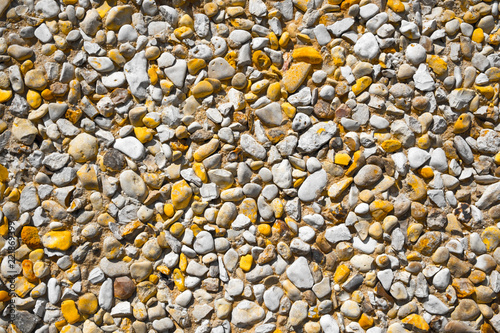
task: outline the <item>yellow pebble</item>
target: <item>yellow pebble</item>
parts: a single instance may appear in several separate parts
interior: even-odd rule
[[[385,140],[381,145],[385,152],[386,151],[388,153],[392,153],[398,151],[400,148],[401,150],[402,145],[400,141],[395,139],[391,139],[389,140]]]
[[[477,43],[482,43],[484,40],[484,32],[481,28],[477,28],[473,31],[472,38],[471,36],[472,41],[476,42]]]
[[[44,247],[55,250],[66,251],[71,247],[72,243],[72,237],[70,231],[48,231],[42,238],[42,242]]]
[[[164,79],[160,81],[160,87],[164,95],[169,95],[172,90],[172,89],[174,86],[174,85],[171,81]]]
[[[287,116],[289,119],[293,119],[296,113],[296,109],[294,106],[287,102],[286,102],[281,105],[283,111]]]
[[[173,270],[172,279],[177,288],[182,292],[182,291],[186,290],[185,283],[184,285],[185,280],[184,276],[181,271],[177,268]]]
[[[173,184],[171,192],[171,197],[174,208],[179,209],[183,209],[187,207],[191,199],[192,195],[192,190],[188,183],[184,179]]]
[[[134,127],[134,133],[137,139],[142,143],[146,143],[152,140],[153,138],[154,132],[152,129],[145,127]]]
[[[203,183],[207,183],[208,182],[208,178],[205,167],[204,166],[202,163],[198,163],[194,162],[192,166],[193,170],[198,177],[200,178]]]
[[[348,154],[344,153],[336,153],[335,156],[334,163],[339,165],[346,166],[350,163],[351,159],[351,158]]]
[[[212,94],[214,89],[212,85],[207,81],[202,81],[192,88],[192,93],[195,98],[203,98]]]
[[[65,319],[69,324],[73,324],[79,322],[81,318],[75,303],[73,300],[66,300],[61,303],[61,311]]]
[[[274,101],[278,101],[281,97],[281,84],[278,82],[274,82],[269,85],[267,91],[267,96],[270,100]]]
[[[99,308],[98,306],[98,302],[97,298],[94,294],[90,293],[87,293],[79,297],[77,304],[79,313],[85,316],[89,316],[95,313],[96,313]]]
[[[148,69],[148,75],[150,79],[151,84],[155,86],[158,81],[158,76],[157,71],[158,67],[154,65]]]
[[[271,49],[277,50],[279,48],[279,44],[278,39],[275,33],[273,32],[271,32],[268,36],[269,42],[270,40],[270,45]]]
[[[353,94],[358,95],[370,86],[372,82],[372,78],[367,76],[366,76],[359,78],[356,82],[352,87],[351,90],[355,93]]]
[[[342,283],[347,279],[350,273],[350,268],[343,264],[338,266],[334,274],[334,280],[336,284]]]
[[[436,55],[430,55],[428,58],[427,62],[436,75],[440,76],[446,74],[448,70],[448,66],[446,62],[443,59]]]
[[[289,32],[284,32],[281,36],[279,41],[279,45],[283,48],[285,48],[288,44],[290,41],[290,36]]]
[[[189,74],[194,75],[195,75],[202,69],[206,67],[206,64],[205,60],[201,59],[192,59],[190,60],[189,60],[187,65]]]
[[[34,65],[32,61],[28,59],[21,64],[20,69],[22,74],[25,75],[29,70],[33,69]]]
[[[181,236],[183,233],[185,228],[184,227],[181,223],[177,222],[170,227],[170,232],[173,236],[177,238]]]
[[[293,59],[299,62],[304,62],[312,64],[320,64],[323,62],[323,58],[320,53],[320,52],[315,49],[314,47],[308,46],[303,46],[305,47],[295,48],[292,54]]]
[[[272,232],[271,226],[267,224],[261,224],[258,226],[258,230],[260,234],[267,237],[271,236]]]
[[[249,255],[245,255],[240,258],[240,267],[243,271],[247,272],[250,271],[251,268],[253,263],[253,258],[251,254],[247,254]]]
[[[426,179],[430,179],[434,177],[434,174],[432,168],[428,166],[424,166],[420,171],[421,176],[425,178]]]
[[[0,103],[4,103],[8,101],[12,98],[12,94],[13,95],[11,90],[8,90],[0,89]]]
[[[471,116],[469,114],[465,113],[460,115],[456,122],[455,121],[453,132],[457,134],[463,133],[467,131],[470,127],[472,122]]]
[[[258,50],[254,52],[252,56],[252,60],[255,66],[260,70],[264,70],[268,69],[271,65],[271,61],[267,54],[260,50]]]
[[[494,158],[494,162],[498,165],[500,165],[500,152],[496,154]]]
[[[405,10],[404,4],[399,0],[388,0],[387,2],[387,6],[397,13],[403,13]]]
[[[26,98],[28,103],[31,107],[31,108],[35,109],[39,107],[41,105],[42,101],[41,95],[37,92],[33,90],[30,89],[27,93]]]

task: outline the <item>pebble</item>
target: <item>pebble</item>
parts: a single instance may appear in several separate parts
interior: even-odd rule
[[[0,291],[0,301],[5,305],[14,294],[18,310],[13,323],[21,332],[183,331],[224,333],[233,331],[278,332],[301,330],[308,333],[433,331],[464,332],[500,330],[500,321],[495,304],[500,280],[496,270],[500,241],[498,168],[500,164],[496,86],[500,64],[496,51],[500,38],[496,29],[499,3],[472,2],[468,6],[430,1],[412,4],[391,0],[384,6],[374,2],[282,0],[270,6],[263,0],[219,2],[194,5],[188,12],[182,0],[165,5],[149,0],[135,4],[106,2],[37,0],[28,4],[0,3],[6,22],[0,40],[0,102],[4,107],[0,124],[2,231],[14,229],[17,262],[11,268],[5,252],[1,256],[0,274],[15,281],[13,292]]]

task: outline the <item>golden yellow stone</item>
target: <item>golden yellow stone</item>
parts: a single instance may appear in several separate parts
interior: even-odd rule
[[[279,42],[280,47],[285,48],[287,46],[291,39],[290,34],[289,32],[284,32],[281,36]]]
[[[496,154],[494,158],[495,163],[498,165],[500,165],[500,152]]]
[[[489,100],[492,99],[495,94],[495,90],[494,89],[492,86],[482,86],[474,85],[475,89],[480,93],[487,99]]]
[[[26,99],[31,108],[35,109],[39,107],[41,105],[42,101],[41,95],[37,92],[33,90],[29,89],[26,96]]]
[[[486,246],[486,248],[488,252],[492,251],[496,249],[500,242],[500,229],[499,229],[495,226],[490,226],[486,228],[485,229],[481,235],[481,237]]]
[[[192,88],[192,93],[195,98],[203,98],[213,93],[213,86],[207,81],[202,81]]]
[[[0,290],[0,302],[5,302],[10,300],[11,298],[9,293],[5,290]]]
[[[273,210],[275,218],[280,218],[283,216],[284,212],[284,206],[282,200],[279,198],[275,198],[271,203],[271,207]]]
[[[39,249],[34,250],[30,252],[29,257],[29,259],[33,262],[40,261],[38,260],[43,260],[44,256],[44,252],[43,249],[39,248]]]
[[[428,56],[427,62],[429,66],[434,72],[436,75],[440,76],[446,74],[448,70],[448,66],[446,61],[436,55],[432,55]]]
[[[198,177],[200,178],[203,183],[207,183],[208,182],[208,178],[205,167],[204,166],[202,163],[198,163],[194,162],[192,166],[193,170]]]
[[[185,229],[183,225],[181,223],[177,222],[170,227],[170,232],[174,237],[179,238],[183,233]]]
[[[66,331],[63,333],[68,333],[68,331],[67,327],[71,328],[71,326],[69,325],[67,325],[67,321],[63,319],[60,320],[55,322],[54,325],[59,332],[63,332],[63,327]]]
[[[183,40],[183,39],[192,37],[194,34],[193,28],[185,26],[182,26],[174,30],[174,34],[178,39]]]
[[[97,312],[98,308],[99,309],[97,297],[92,293],[87,293],[79,297],[77,304],[79,313],[84,316],[89,316]]]
[[[249,254],[242,256],[240,259],[240,267],[243,271],[247,272],[250,271],[251,268],[253,263],[253,258],[251,254]]]
[[[164,213],[168,218],[169,218],[173,216],[175,212],[173,205],[169,203],[168,203],[163,206]]]
[[[155,128],[161,124],[161,120],[160,118],[156,118],[146,115],[142,120],[143,124],[147,127],[150,128]]]
[[[299,41],[303,44],[311,44],[311,37],[309,35],[301,33],[298,33],[296,36]]]
[[[81,317],[76,306],[75,302],[72,300],[66,300],[61,303],[61,311],[66,321],[70,324],[74,324],[80,321]]]
[[[98,13],[101,18],[104,18],[105,16],[112,7],[109,5],[107,1],[104,1],[101,6],[100,6],[96,9]]]
[[[148,278],[148,279],[151,283],[156,284],[158,283],[160,278],[159,277],[159,276],[155,274],[151,274]]]
[[[191,188],[185,180],[181,180],[173,184],[171,192],[171,197],[173,205],[175,209],[183,209],[187,207],[191,199],[193,193]]]
[[[152,140],[155,132],[151,129],[146,127],[134,127],[134,133],[137,139],[142,143],[146,143]]]
[[[430,327],[429,326],[422,316],[421,316],[417,314],[412,314],[402,319],[402,322],[411,326],[412,326],[413,331],[421,331],[425,332],[429,331]]]
[[[278,101],[281,97],[281,84],[278,82],[274,82],[269,85],[267,91],[267,96],[270,100],[274,101]]]
[[[434,173],[431,167],[427,166],[425,166],[420,170],[420,174],[423,178],[428,179],[430,179],[434,177]]]
[[[206,67],[206,63],[205,60],[201,59],[192,59],[188,61],[187,65],[189,74],[194,75],[195,75],[202,69]]]
[[[215,139],[212,139],[207,143],[199,147],[193,154],[193,158],[194,158],[196,162],[201,162],[206,158],[216,152],[219,147],[220,142],[218,141],[220,140],[213,138]]]
[[[264,236],[268,237],[272,235],[272,229],[270,225],[268,224],[260,224],[258,227],[258,232]]]
[[[72,243],[72,236],[70,231],[48,231],[42,238],[42,242],[44,247],[55,250],[66,251],[71,247]]]
[[[453,132],[457,134],[463,133],[467,131],[470,127],[472,122],[472,119],[470,115],[466,113],[460,115],[456,122],[455,121]]]
[[[273,32],[271,32],[268,36],[269,42],[270,40],[270,45],[271,49],[276,50],[279,48],[279,44],[278,39],[275,33]]]
[[[393,153],[401,149],[402,145],[400,141],[395,139],[391,139],[389,140],[384,140],[386,141],[382,142],[381,147],[388,153]]]
[[[14,188],[8,195],[6,198],[8,200],[12,202],[18,202],[20,198],[20,193],[18,188]]]
[[[425,150],[431,147],[431,140],[429,136],[430,135],[424,134],[417,139],[417,147]]]
[[[472,38],[471,36],[472,41],[476,42],[477,43],[482,43],[484,40],[484,32],[481,28],[477,28],[473,31]]]
[[[179,257],[179,261],[178,266],[181,271],[184,272],[186,271],[188,263],[187,256],[183,253],[181,253]]]
[[[157,72],[158,68],[156,65],[152,65],[148,70],[148,74],[150,81],[152,85],[156,85],[156,84],[158,81],[158,76]]]
[[[295,7],[296,7],[300,10],[304,12],[306,12],[308,8],[308,3],[312,0],[296,0],[298,1],[294,2]]]
[[[0,103],[4,103],[8,101],[12,98],[12,94],[13,95],[11,90],[8,90],[0,89]]]
[[[32,61],[29,59],[28,59],[21,64],[20,69],[22,74],[25,75],[29,70],[33,69],[34,65]]]
[[[346,166],[350,163],[351,159],[351,157],[346,153],[337,153],[336,155],[335,153],[334,163],[339,165]]]
[[[286,90],[290,93],[295,92],[305,80],[312,69],[312,65],[304,62],[299,62],[301,63],[294,64],[286,71],[283,77],[283,82]]]
[[[308,46],[298,48],[294,49],[292,55],[293,59],[299,62],[304,62],[312,64],[320,64],[323,62],[323,58],[320,53],[320,52],[315,49],[314,47]]]
[[[58,22],[59,28],[63,34],[67,35],[73,28],[73,26],[71,22],[69,21],[65,21],[61,20]]]
[[[409,226],[407,230],[407,236],[409,241],[413,243],[416,242],[422,233],[423,231],[423,225],[419,223],[414,223]]]
[[[373,218],[378,221],[382,221],[393,209],[394,208],[393,204],[389,201],[383,200],[374,200],[370,205],[370,211]]]
[[[165,95],[169,95],[172,90],[172,89],[174,86],[174,84],[169,80],[164,79],[160,81],[160,87],[162,91]]]
[[[35,286],[35,285],[29,282],[28,279],[23,276],[19,276],[14,279],[14,284],[15,288],[14,291],[16,295],[22,298],[24,298]]]
[[[358,95],[370,86],[372,82],[372,78],[367,76],[366,76],[359,78],[356,82],[351,88],[355,95]]]
[[[50,100],[54,99],[54,96],[51,90],[49,89],[44,89],[41,93],[42,98],[45,100]]]
[[[405,10],[404,4],[399,0],[388,0],[387,2],[387,6],[397,13],[403,13]]]
[[[178,25],[181,26],[185,26],[187,27],[194,28],[194,22],[193,18],[189,15],[188,14],[184,14],[178,21]]]
[[[334,274],[334,279],[335,283],[339,284],[345,282],[348,277],[350,273],[350,271],[349,267],[343,264],[338,266]]]
[[[182,291],[186,290],[185,284],[185,280],[184,276],[181,271],[177,268],[173,270],[172,279],[178,290],[182,292]]]
[[[108,223],[114,223],[115,221],[115,220],[112,216],[107,213],[103,213],[98,216],[97,221],[99,225],[106,227],[110,224]]]
[[[364,313],[362,313],[360,318],[358,322],[363,329],[366,330],[373,326],[374,324],[374,319],[370,316],[369,316]]]
[[[27,245],[30,249],[37,249],[42,248],[42,243],[38,234],[38,228],[31,226],[24,226],[21,231],[21,238],[23,243]]]
[[[271,61],[267,54],[260,50],[258,50],[253,53],[252,57],[252,61],[255,66],[260,70],[264,70],[268,69],[271,65]]]
[[[281,104],[281,107],[286,116],[290,119],[293,119],[296,113],[296,109],[294,106],[287,102]]]

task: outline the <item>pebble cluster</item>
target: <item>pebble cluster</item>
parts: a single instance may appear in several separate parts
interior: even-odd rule
[[[243,332],[268,333],[302,332],[309,333],[500,332],[500,136],[499,132],[500,32],[498,0],[372,0],[219,0],[203,3],[187,0],[134,0],[126,3],[113,0],[0,0],[0,255],[0,332],[45,333],[155,332],[218,333]],[[6,314],[11,302],[16,308],[14,318]],[[9,240],[15,241],[15,253],[9,254]]]

